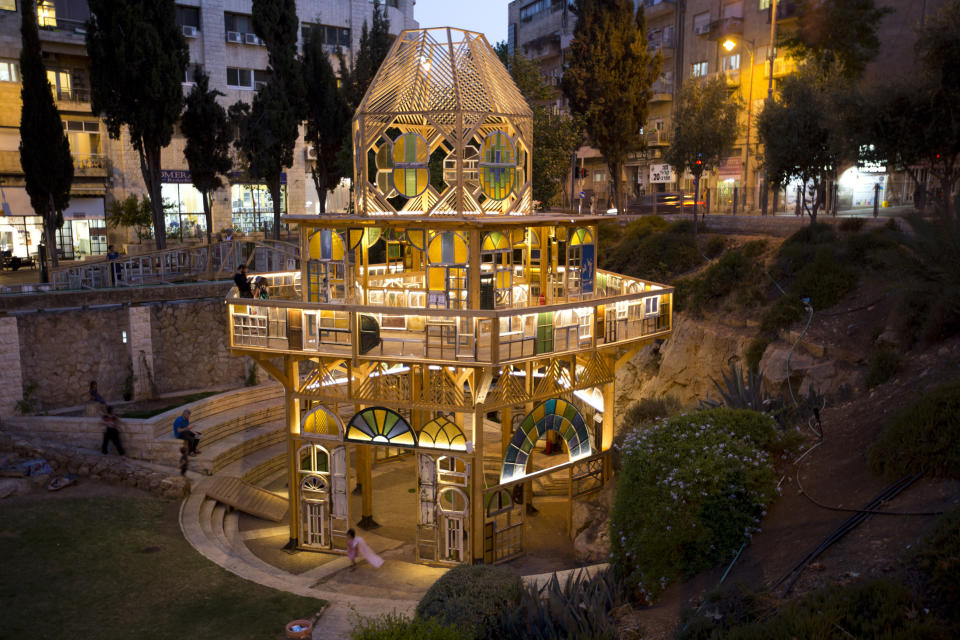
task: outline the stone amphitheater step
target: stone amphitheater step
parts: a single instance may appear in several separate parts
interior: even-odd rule
[[[154,427],[154,434],[156,438],[172,437],[172,423],[186,409],[191,410],[191,423],[196,426],[198,430],[203,431],[198,425],[217,415],[236,409],[243,409],[251,404],[269,401],[273,401],[282,407],[283,399],[283,386],[275,383],[246,387],[208,397],[182,406],[160,415]]]
[[[249,427],[208,443],[205,431],[199,446],[200,452],[198,456],[191,458],[190,468],[195,471],[209,475],[221,472],[225,468],[263,449],[285,441],[285,424],[283,420],[274,420]]]
[[[263,481],[274,476],[283,471],[286,467],[287,444],[281,432],[281,439],[277,442],[258,449],[226,465],[217,471],[218,474],[228,475],[242,478],[246,482],[260,486]]]

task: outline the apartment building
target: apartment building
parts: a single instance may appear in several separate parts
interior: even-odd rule
[[[771,79],[770,57],[772,0],[634,0],[636,6],[644,5],[649,47],[662,53],[661,75],[653,88],[644,135],[647,149],[631,154],[625,165],[625,177],[634,196],[657,190],[692,190],[692,178],[687,174],[671,184],[649,184],[650,165],[660,163],[672,131],[672,115],[680,87],[690,80],[721,76],[742,103],[739,138],[730,154],[702,183],[713,211],[750,211],[760,209],[765,191],[756,122],[769,90],[775,91],[778,79],[794,70],[794,63],[780,52],[775,52]],[[559,84],[569,50],[576,18],[567,0],[513,0],[508,9],[508,42],[510,49],[539,61],[544,75]],[[886,82],[911,74],[914,68],[915,29],[941,6],[944,0],[877,0],[877,5],[893,10],[879,24],[880,53],[866,71],[864,83]],[[906,203],[912,198],[912,190],[902,176],[888,175],[885,166],[850,166],[841,171],[838,197],[842,206],[871,206],[878,184],[885,204]],[[597,151],[584,146],[578,153],[578,160],[587,175],[578,179],[575,189],[607,200],[611,184],[605,164]],[[776,30],[792,29],[797,17],[797,4],[791,0],[779,0],[776,4]],[[778,202],[781,208],[793,206],[794,190],[788,188]]]
[[[90,17],[87,0],[40,0],[37,9],[45,64],[75,160],[75,175],[69,208],[64,212],[65,222],[56,241],[60,255],[68,259],[105,253],[108,242],[119,244],[133,240],[130,230],[106,231],[104,214],[111,201],[145,193],[138,157],[125,134],[121,140],[110,140],[105,127],[91,111],[84,22]],[[210,77],[210,85],[225,94],[219,101],[226,107],[237,101],[249,101],[267,73],[267,50],[251,26],[251,0],[178,0],[177,21],[188,44],[191,64],[183,80],[185,95],[194,82],[194,65],[200,66]],[[0,249],[25,257],[35,254],[42,235],[42,224],[31,208],[19,162],[20,91],[18,61],[21,46],[19,0],[0,0],[0,196],[5,217],[0,218]],[[162,195],[168,206],[167,225],[169,235],[185,241],[205,235],[202,200],[192,185],[183,153],[184,139],[177,131],[172,142],[163,152]],[[300,42],[306,29],[321,24],[324,41],[333,56],[338,47],[349,57],[358,49],[362,23],[372,21],[373,0],[297,0],[297,12],[301,23]],[[267,187],[236,171],[229,176],[229,184],[213,195],[213,232],[230,227],[241,233],[258,233],[271,228],[273,206]],[[283,174],[283,210],[290,213],[317,213],[320,207],[308,166],[312,151],[300,139],[294,155],[294,164]],[[415,0],[388,0],[384,3],[392,34],[418,26],[412,15]],[[349,189],[344,187],[327,200],[327,210],[343,210]]]

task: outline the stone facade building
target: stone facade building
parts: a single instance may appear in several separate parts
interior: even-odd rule
[[[705,181],[710,194],[712,211],[757,210],[761,207],[763,183],[755,120],[767,96],[768,85],[775,89],[777,80],[794,69],[790,59],[777,55],[770,84],[771,0],[633,0],[644,7],[650,49],[659,49],[663,57],[661,76],[653,88],[644,136],[648,149],[631,155],[625,165],[625,178],[633,196],[657,190],[693,190],[692,178],[681,176],[672,184],[650,185],[650,164],[659,164],[672,132],[672,115],[680,87],[690,79],[722,75],[742,103],[740,136],[729,157]],[[549,82],[559,84],[573,37],[575,22],[571,0],[513,0],[508,7],[508,42],[510,50],[537,60]],[[866,70],[864,83],[888,82],[909,75],[914,69],[915,30],[943,5],[943,0],[876,0],[877,6],[893,10],[879,24],[880,53]],[[912,201],[912,189],[900,175],[887,175],[885,167],[861,168],[854,166],[841,173],[838,198],[841,207],[872,206],[875,184],[881,184],[884,203],[901,204]],[[605,162],[596,150],[585,147],[578,152],[580,165],[587,173],[579,179],[576,190],[598,195],[604,201],[612,185]],[[776,29],[789,29],[797,19],[797,4],[791,0],[777,0]],[[792,208],[794,193],[789,188],[779,206]],[[729,39],[733,48],[728,51],[722,44]]]
[[[113,200],[145,192],[138,157],[125,133],[121,140],[111,140],[99,119],[90,111],[89,60],[86,55],[84,22],[90,16],[86,0],[41,0],[37,4],[44,61],[71,145],[76,171],[69,208],[64,212],[65,222],[57,240],[62,257],[74,258],[105,253],[108,242],[118,244],[137,240],[131,230],[106,231],[103,212]],[[191,65],[199,65],[210,77],[210,86],[225,94],[219,100],[225,107],[237,101],[250,101],[267,70],[267,52],[251,27],[251,0],[178,0],[176,17],[189,46]],[[35,254],[42,235],[41,219],[31,210],[19,161],[20,90],[18,60],[21,48],[20,17],[21,0],[0,0],[0,182],[4,212],[0,228],[0,248],[22,258]],[[172,142],[163,152],[162,198],[171,204],[166,225],[183,241],[200,236],[205,226],[199,194],[191,185],[183,152],[184,138],[177,131]],[[339,46],[348,58],[358,50],[362,23],[371,21],[373,8],[371,0],[297,0],[297,12],[302,28],[321,24],[332,57]],[[230,226],[242,233],[257,233],[272,222],[272,203],[265,185],[255,184],[238,172],[230,175],[230,184],[213,195],[213,232]],[[316,213],[319,207],[308,165],[309,151],[300,139],[294,154],[294,165],[284,172],[285,213]],[[418,25],[413,17],[414,0],[385,0],[385,9],[392,34]],[[342,210],[348,201],[347,187],[335,191],[328,200],[328,210]],[[193,71],[184,76],[184,94],[192,87]]]

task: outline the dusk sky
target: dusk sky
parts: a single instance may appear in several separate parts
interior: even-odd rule
[[[445,26],[456,27],[484,33],[491,45],[507,38],[507,7],[510,0],[487,0],[483,2],[473,2],[466,0],[416,0],[414,16],[422,28]]]

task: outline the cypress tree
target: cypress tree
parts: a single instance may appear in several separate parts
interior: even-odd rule
[[[321,212],[325,212],[327,191],[336,187],[342,177],[346,175],[337,157],[342,148],[349,145],[350,127],[350,112],[337,84],[337,79],[323,46],[320,31],[322,27],[314,25],[304,42],[303,67],[307,96],[306,141],[314,147],[317,156],[311,169],[313,179],[317,192]]]
[[[232,159],[230,155],[230,145],[233,135],[226,111],[217,101],[217,97],[225,95],[218,91],[209,89],[209,79],[206,73],[199,71],[196,83],[186,98],[186,107],[181,119],[181,129],[186,139],[184,155],[189,167],[192,182],[197,189],[201,193],[207,230],[207,244],[211,242],[212,219],[211,208],[212,192],[223,186],[219,175],[226,175],[232,168]]]
[[[53,266],[57,266],[56,232],[63,224],[62,211],[68,206],[70,188],[74,174],[74,167],[67,138],[42,61],[42,52],[38,31],[36,7],[33,0],[22,0],[21,5],[23,16],[21,29],[22,45],[20,58],[22,107],[20,126],[20,160],[25,177],[26,189],[35,212],[43,218],[46,240],[47,253]]]
[[[642,2],[634,13],[634,0],[575,0],[573,10],[577,17],[571,49],[570,64],[563,78],[563,89],[573,112],[583,117],[586,131],[591,142],[605,157],[614,185],[616,208],[624,212],[621,169],[628,153],[644,147],[641,131],[645,124],[652,85],[660,74],[661,53],[652,54],[648,51],[645,21]]]
[[[104,119],[111,138],[120,139],[122,126],[128,127],[130,140],[139,157],[141,172],[150,198],[157,249],[166,247],[165,221],[161,191],[161,150],[171,142],[174,125],[178,119],[183,105],[182,85],[189,58],[187,45],[175,20],[175,5],[173,0],[88,0],[91,16],[86,25],[93,111]]]

